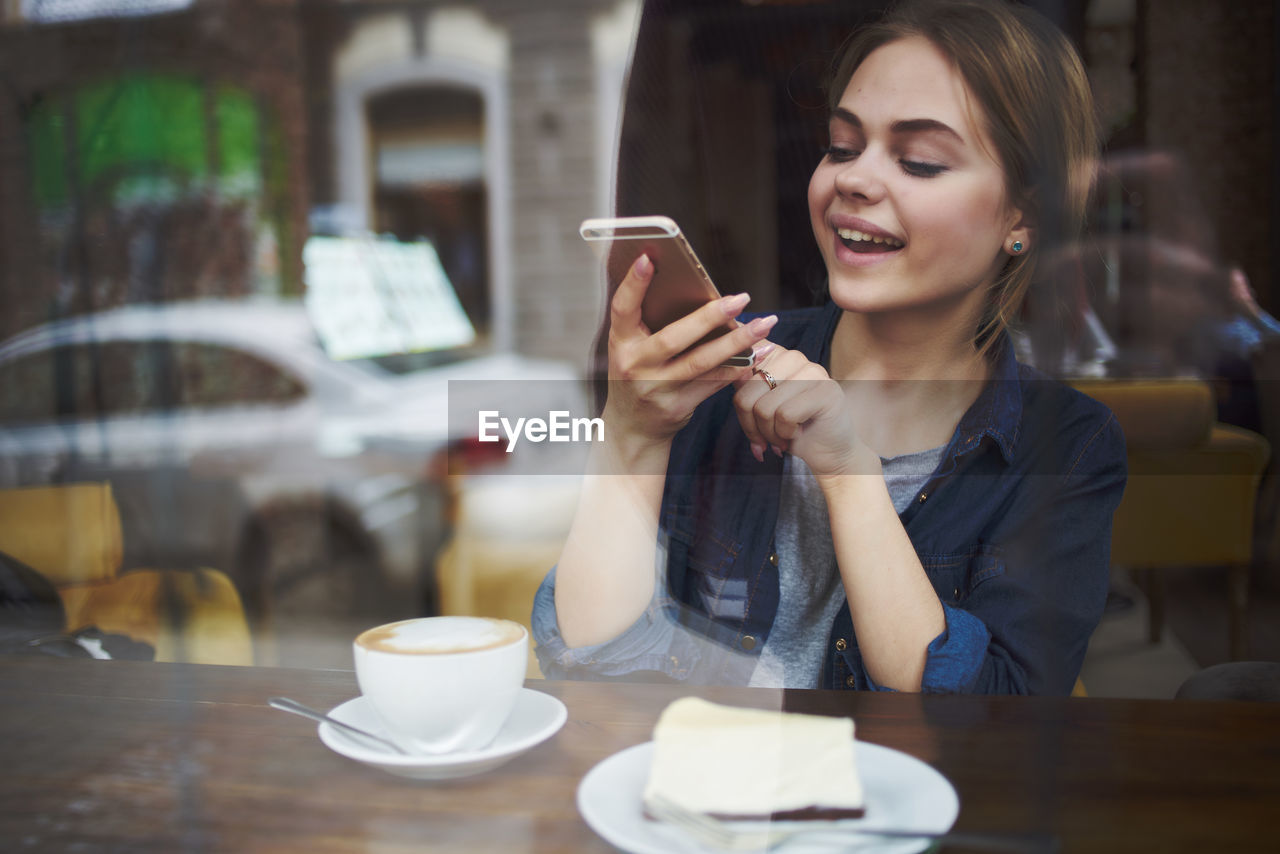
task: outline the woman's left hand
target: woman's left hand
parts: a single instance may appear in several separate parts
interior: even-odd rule
[[[749,378],[735,382],[736,391],[734,402],[739,419],[757,459],[762,461],[765,450],[771,447],[778,452],[789,452],[803,459],[817,477],[858,472],[858,462],[871,453],[857,434],[853,408],[843,388],[823,368],[796,351],[776,346],[755,367]]]

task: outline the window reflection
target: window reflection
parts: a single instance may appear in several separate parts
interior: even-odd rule
[[[632,158],[616,189],[624,213],[667,213],[679,220],[724,290],[749,289],[760,311],[810,303],[817,287],[802,196],[823,134],[818,82],[845,32],[885,3],[595,2],[354,3],[320,0],[304,4],[173,0],[27,1],[0,4],[0,305],[0,490],[103,478],[113,486],[130,552],[168,566],[212,565],[234,578],[252,619],[293,611],[331,616],[350,604],[346,581],[325,586],[324,573],[343,561],[375,599],[376,620],[439,607],[432,583],[442,543],[464,552],[445,506],[460,500],[485,542],[517,526],[441,471],[449,370],[472,366],[494,379],[580,376],[603,303],[596,260],[575,236],[581,218],[607,214],[619,148]],[[1110,137],[1091,234],[1056,268],[1046,265],[1045,303],[1066,302],[1073,319],[1040,339],[1047,368],[1073,347],[1073,373],[1149,376],[1193,372],[1214,382],[1221,419],[1261,429],[1275,396],[1265,369],[1277,300],[1267,250],[1274,223],[1266,124],[1271,113],[1267,4],[1242,4],[1230,15],[1172,8],[1148,16],[1130,2],[1039,2],[1085,51]],[[310,290],[303,250],[315,236],[430,244],[477,335],[476,342],[413,353],[396,346],[339,362],[288,320],[254,328],[255,347],[171,328],[118,337],[104,326],[114,308],[235,302],[247,318],[275,301],[298,306]],[[1256,538],[1267,566],[1278,562],[1274,491],[1265,480]],[[13,346],[19,335],[70,318],[92,318],[79,338]],[[275,569],[302,571],[313,558],[323,567],[306,597]],[[505,505],[544,510],[546,491],[534,484]],[[1184,50],[1190,31],[1205,45],[1232,44],[1227,54]],[[1218,349],[1249,333],[1225,374]],[[1220,299],[1243,274],[1248,301]],[[648,13],[642,46],[635,41],[640,11]]]
[[[31,157],[31,188],[41,257],[49,275],[64,285],[55,292],[60,311],[80,311],[125,303],[199,295],[229,295],[279,291],[279,202],[281,161],[273,120],[245,88],[228,82],[212,82],[181,73],[114,71],[90,81],[45,92],[24,121]],[[217,229],[217,241],[210,245],[204,238],[211,226]]]

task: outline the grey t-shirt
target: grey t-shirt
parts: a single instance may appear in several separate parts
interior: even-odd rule
[[[829,628],[846,602],[834,553],[828,510],[820,486],[803,460],[792,456],[785,457],[783,479],[775,539],[779,573],[780,597],[776,617],[749,684],[753,686],[797,688],[817,688],[825,658]],[[896,511],[901,513],[936,468],[946,448],[941,447],[882,460],[883,475]]]

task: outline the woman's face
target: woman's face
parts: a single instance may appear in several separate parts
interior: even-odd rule
[[[855,71],[830,122],[830,149],[812,175],[808,195],[812,226],[827,267],[831,296],[843,309],[867,313],[920,309],[971,312],[974,322],[983,308],[986,287],[995,280],[1015,239],[1029,245],[1029,235],[1019,212],[1006,199],[1005,180],[993,146],[982,127],[980,110],[958,72],[927,39],[915,37],[889,43],[873,51]]]

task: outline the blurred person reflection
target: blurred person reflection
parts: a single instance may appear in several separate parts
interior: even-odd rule
[[[1019,341],[1020,351],[1035,365],[1059,376],[1198,377],[1213,383],[1218,405],[1218,420],[1260,432],[1258,396],[1267,392],[1255,375],[1254,363],[1266,340],[1280,337],[1280,323],[1259,306],[1244,269],[1221,259],[1215,227],[1205,213],[1184,159],[1168,152],[1121,152],[1102,159],[1093,233],[1051,255],[1042,266],[1042,277],[1030,296]]]
[[[1218,416],[1220,421],[1260,432],[1269,432],[1262,413],[1264,396],[1276,394],[1277,388],[1269,354],[1280,344],[1280,322],[1259,305],[1246,273],[1239,265],[1230,267],[1228,290],[1231,312],[1225,320],[1207,325],[1203,339],[1206,357],[1213,360],[1213,376],[1217,388]]]
[[[1182,158],[1166,152],[1123,152],[1107,155],[1100,164],[1092,232],[1077,243],[1062,247],[1042,264],[1041,278],[1029,299],[1024,332],[1030,340],[1023,345],[1038,367],[1061,376],[1104,375],[1119,377],[1213,376],[1218,362],[1216,329],[1236,316],[1237,309],[1230,293],[1228,270],[1219,259],[1215,229],[1206,216]]]

